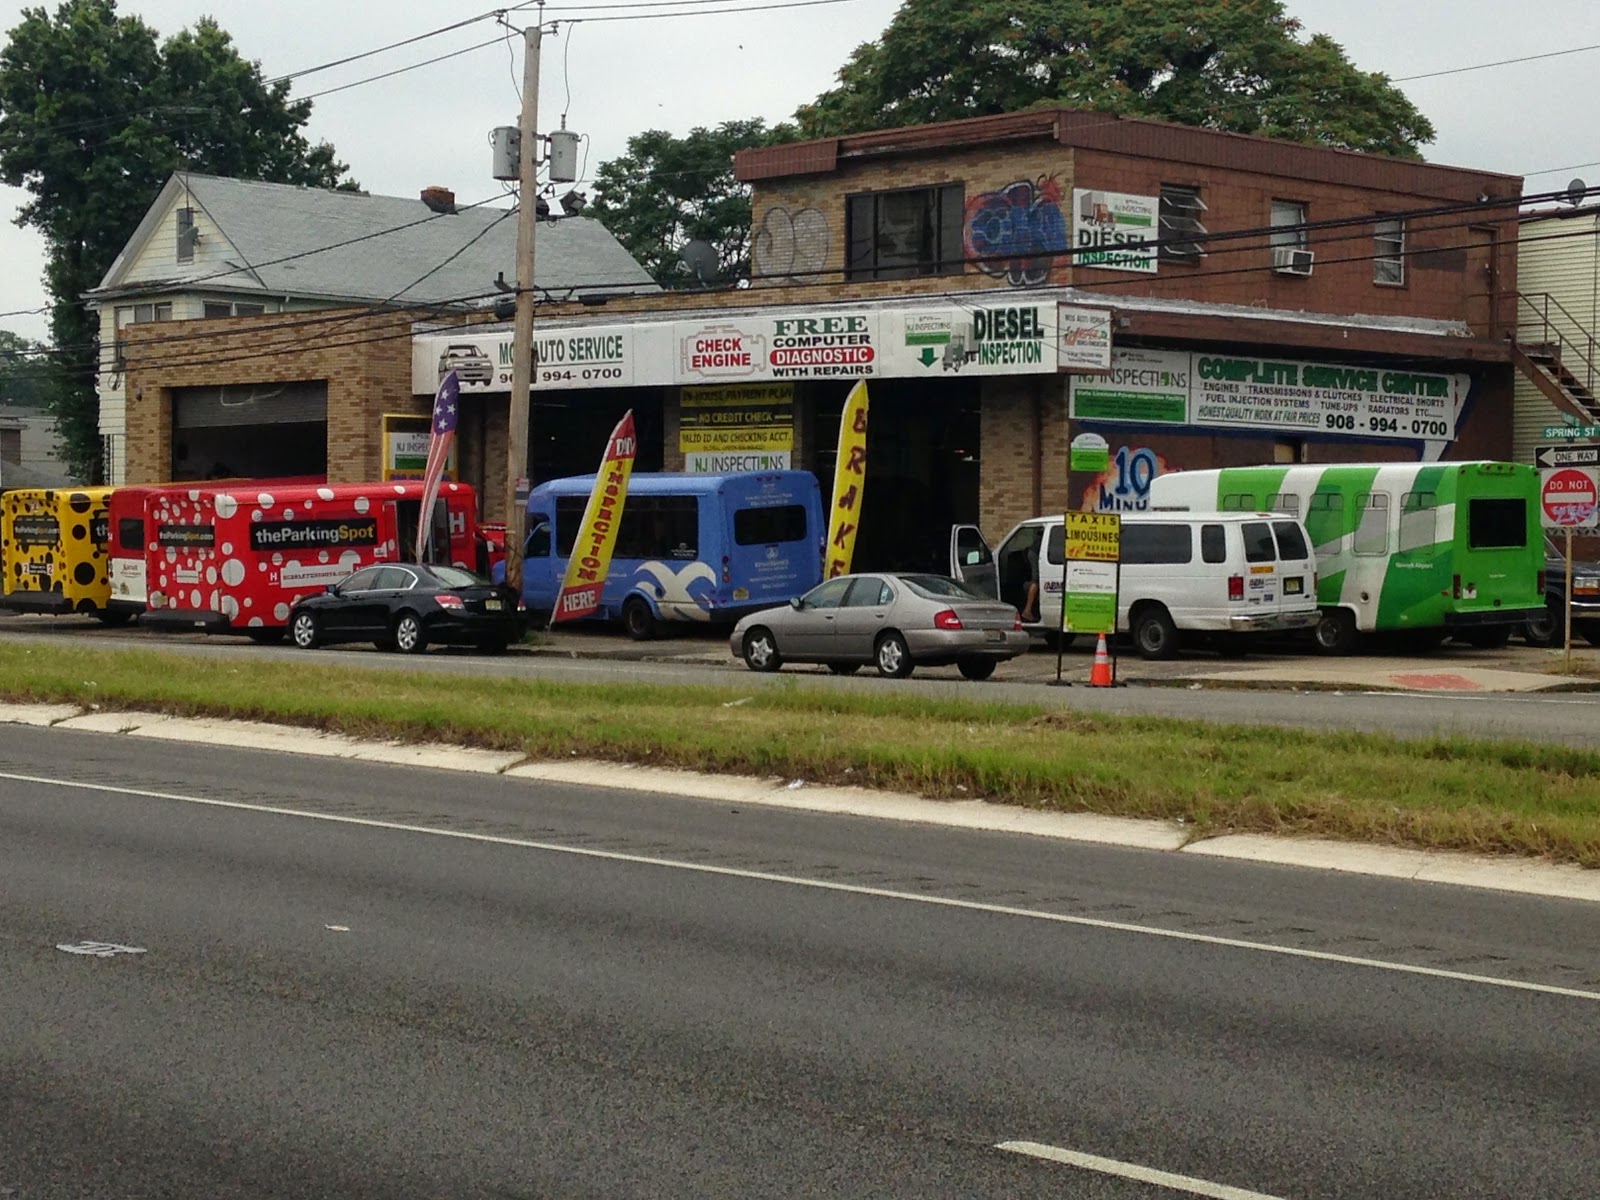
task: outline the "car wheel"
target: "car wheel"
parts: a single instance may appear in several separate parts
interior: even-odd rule
[[[782,661],[773,634],[765,627],[757,627],[747,632],[743,640],[742,655],[749,669],[759,672],[775,672],[781,667]]]
[[[281,643],[285,639],[286,631],[281,628],[258,628],[247,629],[246,634],[253,643],[260,645],[273,645]]]
[[[1323,609],[1320,619],[1313,632],[1314,641],[1318,650],[1327,655],[1348,655],[1354,651],[1358,636],[1354,616],[1349,610],[1341,608]]]
[[[1600,623],[1589,621],[1574,624],[1574,632],[1581,636],[1592,646],[1600,647]]]
[[[875,649],[875,659],[878,672],[883,676],[889,678],[905,678],[911,675],[914,665],[907,645],[901,634],[890,630],[879,637]]]
[[[638,597],[632,597],[624,602],[621,615],[624,629],[629,637],[637,641],[646,641],[655,637],[657,630],[657,621],[647,602]]]
[[[1044,639],[1046,647],[1052,651],[1060,651],[1071,647],[1076,639],[1076,634],[1069,632],[1051,630],[1046,633]]]
[[[412,654],[420,653],[427,648],[427,639],[420,620],[415,613],[407,612],[401,615],[396,622],[392,639],[395,646],[401,653]]]
[[[320,643],[320,632],[317,619],[314,613],[306,610],[299,610],[293,616],[290,623],[290,635],[295,646],[303,650],[315,649]]]
[[[828,671],[834,675],[847,676],[856,673],[862,665],[858,662],[838,661],[833,661],[826,664]]]
[[[1133,618],[1131,631],[1137,652],[1146,660],[1167,660],[1176,656],[1179,642],[1177,630],[1167,610],[1159,604],[1150,604],[1140,610]]]
[[[1509,625],[1499,625],[1472,630],[1464,636],[1466,643],[1476,649],[1485,650],[1496,650],[1505,648],[1509,642],[1513,627]]]
[[[115,610],[99,609],[93,615],[106,627],[119,627],[128,624],[134,614],[125,610]]]
[[[987,658],[965,658],[958,660],[957,664],[959,672],[965,679],[973,681],[981,681],[989,679],[993,674],[997,665],[995,660]]]
[[[1564,636],[1564,614],[1555,608],[1547,607],[1537,616],[1528,620],[1523,627],[1523,638],[1530,645],[1538,647],[1551,647],[1561,643]]]

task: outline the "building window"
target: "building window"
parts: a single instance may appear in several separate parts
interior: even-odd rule
[[[120,306],[115,309],[116,336],[115,341],[115,371],[122,372],[126,369],[125,348],[125,329],[132,324],[156,321],[171,321],[173,305],[169,302]]]
[[[237,316],[260,316],[266,311],[262,304],[248,303],[236,303],[205,301],[203,307],[203,316],[207,319]]]
[[[1405,227],[1404,218],[1382,218],[1375,224],[1374,245],[1374,283],[1382,285],[1403,286],[1405,282]]]
[[[198,240],[198,232],[194,220],[194,210],[189,207],[182,207],[176,210],[176,231],[177,261],[181,263],[193,262],[195,247]]]
[[[1158,253],[1162,260],[1181,262],[1197,262],[1205,255],[1200,241],[1207,233],[1201,216],[1208,210],[1200,196],[1200,188],[1191,186],[1162,184],[1160,193],[1159,216],[1161,242]]]
[[[888,192],[860,194],[847,197],[848,278],[852,280],[904,278],[925,275],[961,273],[963,266],[963,243],[964,187],[961,183]]]
[[[1270,224],[1272,228],[1269,241],[1272,247],[1306,248],[1308,244],[1308,235],[1304,227],[1306,223],[1306,206],[1303,202],[1278,200],[1272,200]]]

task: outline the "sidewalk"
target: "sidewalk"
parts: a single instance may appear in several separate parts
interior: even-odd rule
[[[1574,674],[1563,673],[1564,652],[1513,644],[1497,652],[1449,644],[1426,656],[1407,657],[1370,653],[1339,657],[1281,651],[1227,658],[1199,649],[1167,662],[1146,662],[1123,648],[1117,659],[1117,678],[1122,685],[1254,688],[1285,690],[1377,690],[1481,694],[1547,691],[1600,691],[1600,651],[1586,647],[1572,651]],[[731,672],[747,670],[729,651],[725,638],[707,633],[634,642],[612,629],[560,630],[540,635],[541,643],[521,648],[523,653],[728,668]],[[1057,655],[1042,647],[998,667],[994,680],[1015,683],[1054,681],[1057,673]],[[1061,678],[1075,684],[1087,683],[1093,654],[1093,643],[1081,640],[1061,655]],[[918,677],[956,676],[953,668],[919,668]],[[784,666],[785,674],[826,673],[820,666]]]

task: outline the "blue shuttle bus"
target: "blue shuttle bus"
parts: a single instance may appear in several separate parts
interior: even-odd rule
[[[810,471],[786,470],[721,474],[637,473],[632,475],[597,619],[620,621],[631,638],[649,639],[662,622],[732,623],[746,612],[784,604],[820,582],[827,529],[818,480]],[[559,593],[595,476],[554,479],[535,486],[528,498],[522,596],[529,610],[547,619]]]

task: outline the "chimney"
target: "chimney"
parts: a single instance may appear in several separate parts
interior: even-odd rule
[[[443,214],[456,212],[454,192],[443,186],[432,186],[421,190],[420,199],[425,205],[434,212]]]

